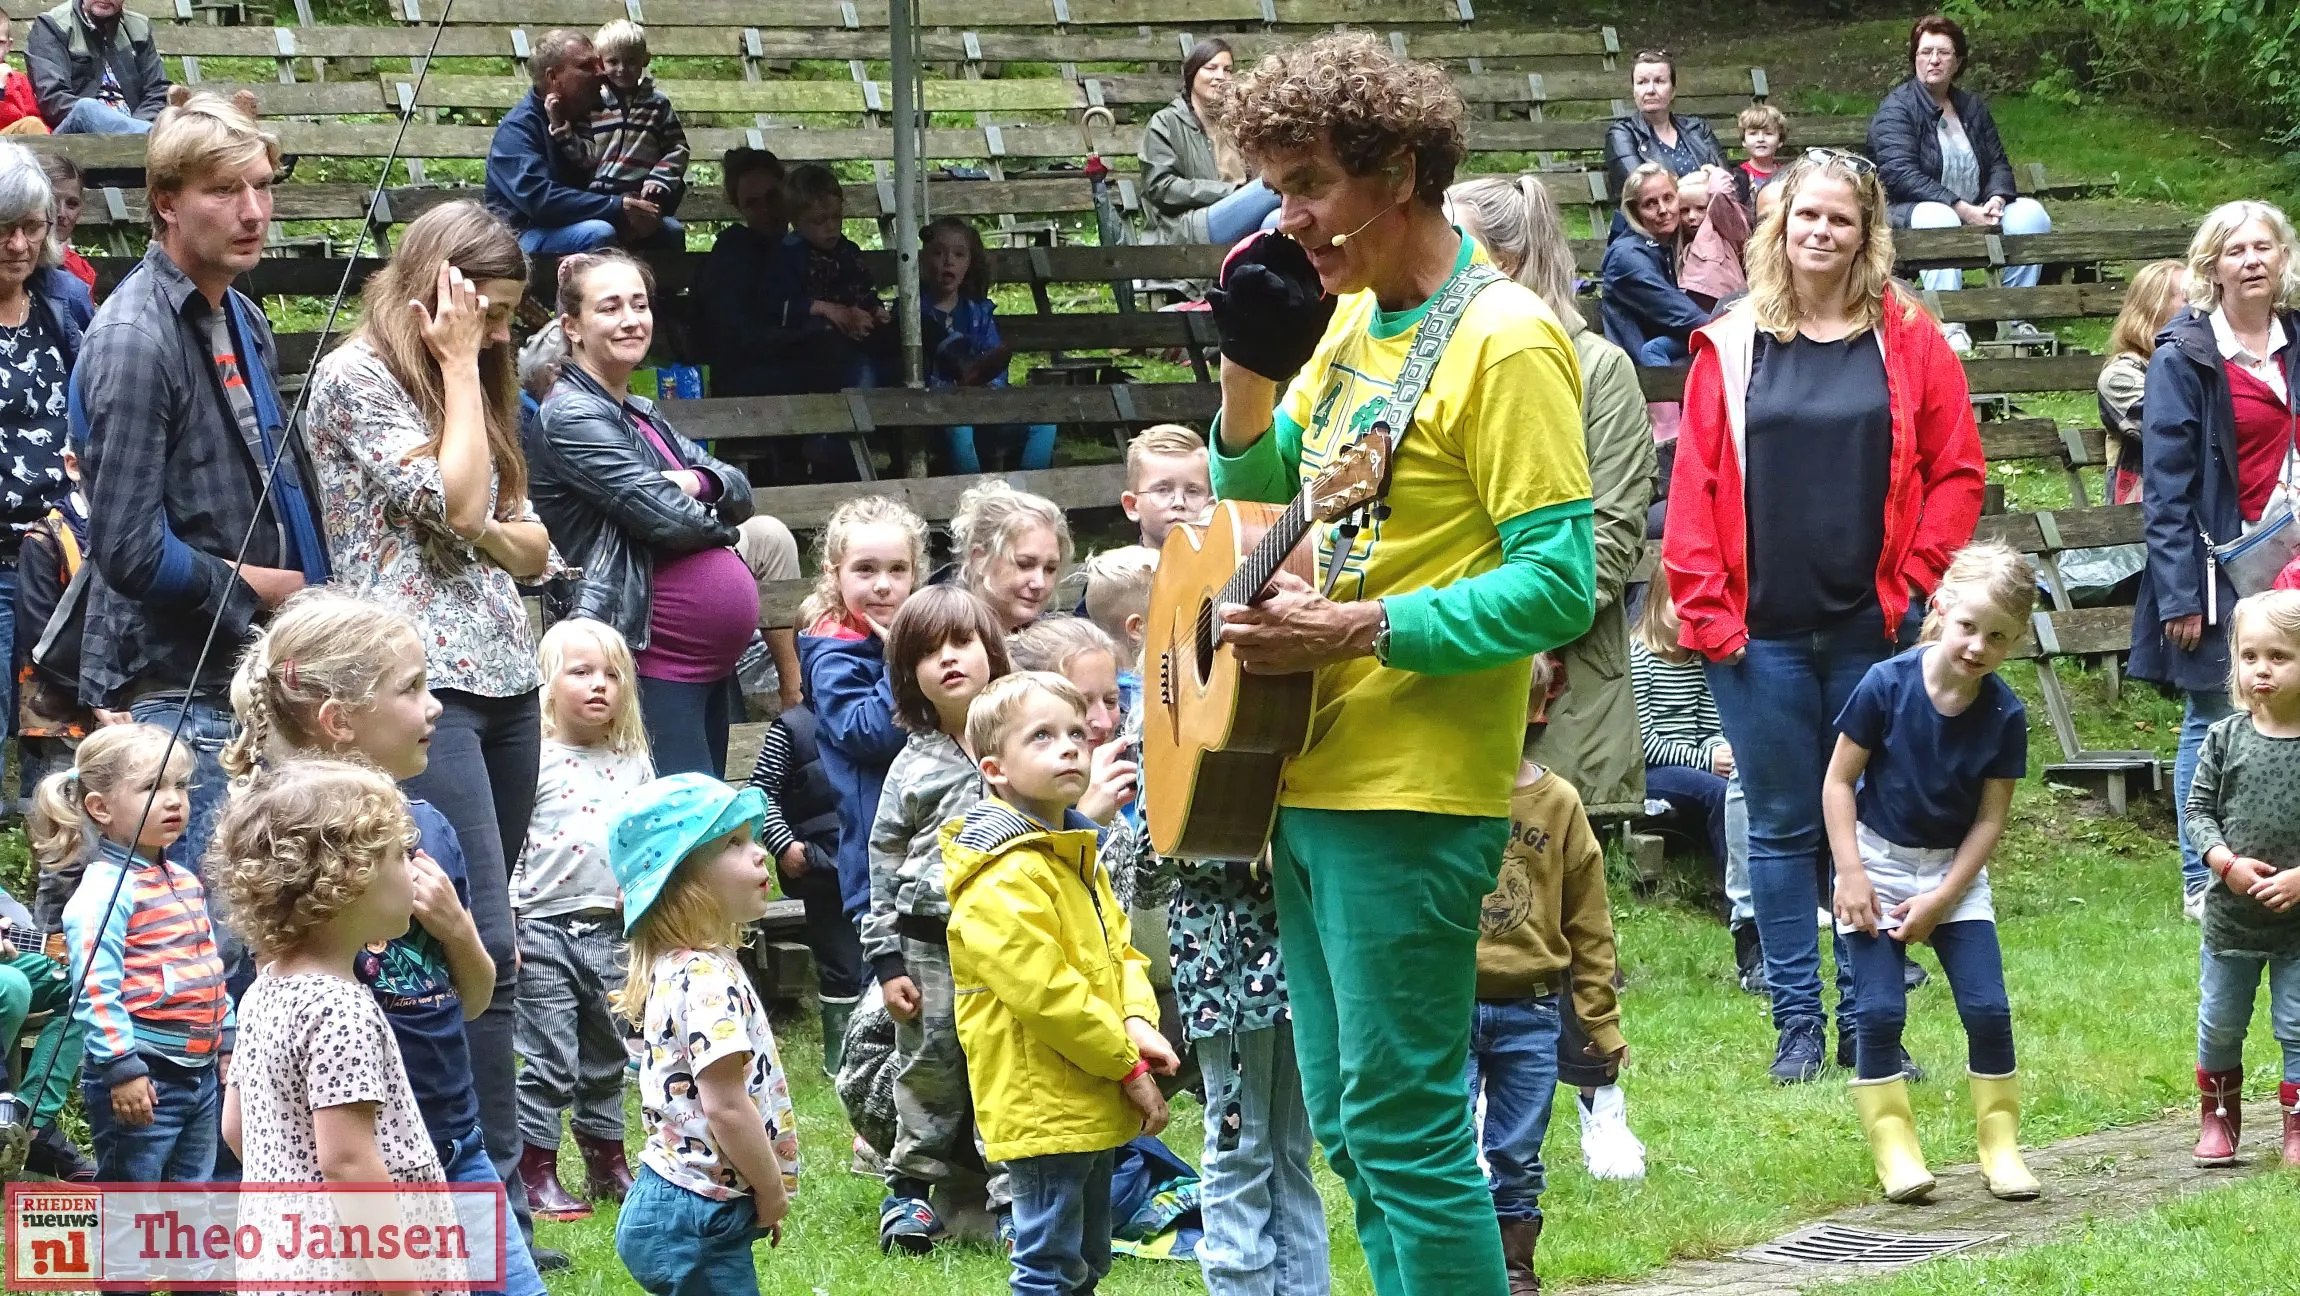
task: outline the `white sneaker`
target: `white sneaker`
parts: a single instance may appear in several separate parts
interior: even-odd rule
[[[2194,923],[2201,923],[2204,908],[2206,887],[2184,893],[2182,909],[2187,920]]]
[[[2035,343],[2047,340],[2050,335],[2029,321],[2021,320],[2003,321],[1998,327],[1998,340],[2023,343]]]
[[[1626,1121],[1625,1098],[1620,1086],[1615,1084],[1598,1087],[1590,1099],[1577,1101],[1580,1117],[1581,1143],[1586,1168],[1594,1178],[1612,1180],[1641,1180],[1645,1175],[1645,1146],[1631,1131]]]
[[[1960,356],[1968,357],[1973,354],[1974,346],[1969,331],[1965,325],[1960,323],[1950,323],[1942,325],[1942,334],[1954,352]]]

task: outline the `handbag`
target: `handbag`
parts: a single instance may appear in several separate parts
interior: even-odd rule
[[[2225,580],[2239,599],[2270,590],[2279,575],[2300,553],[2300,514],[2296,516],[2291,497],[2300,484],[2287,482],[2283,496],[2249,531],[2224,543],[2215,543],[2210,534],[2200,531],[2208,549],[2210,572]],[[2300,392],[2294,392],[2291,438],[2284,470],[2289,474],[2294,458],[2300,458]],[[2207,589],[2207,621],[2217,625],[2217,601]]]

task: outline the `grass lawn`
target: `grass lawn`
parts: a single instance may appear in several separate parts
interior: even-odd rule
[[[2071,1236],[2023,1252],[1990,1259],[1952,1259],[1925,1265],[1893,1277],[1822,1288],[1833,1296],[1971,1296],[1975,1293],[2012,1293],[2021,1296],[2093,1296],[2098,1293],[2148,1293],[2152,1296],[2213,1296],[2290,1291],[2300,1258],[2300,1195],[2292,1173],[2274,1173],[2169,1203],[2130,1220],[2093,1222]]]
[[[1553,1125],[1542,1274],[1554,1282],[1636,1275],[1676,1258],[1716,1253],[1766,1238],[1826,1212],[1875,1198],[1869,1162],[1839,1071],[1815,1084],[1782,1090],[1766,1079],[1772,1037],[1758,1002],[1733,986],[1727,934],[1683,878],[1649,899],[1615,898],[1626,972],[1625,1027],[1634,1049],[1626,1079],[1633,1125],[1649,1145],[1649,1177],[1641,1184],[1596,1183],[1582,1171],[1571,1109]],[[2155,811],[2139,821],[2094,819],[2037,775],[2021,788],[2014,826],[1992,869],[2029,1101],[2024,1132],[2032,1144],[2151,1117],[2183,1102],[2191,1089],[2195,929],[2180,919],[2169,825]],[[952,1246],[926,1262],[881,1257],[874,1246],[878,1185],[845,1173],[847,1127],[817,1064],[819,1043],[810,1020],[795,1017],[780,1026],[800,1105],[808,1174],[780,1252],[760,1252],[763,1289],[777,1294],[998,1291],[1004,1264],[984,1249]],[[1939,1165],[1972,1159],[1972,1128],[1962,1077],[1962,1035],[1938,970],[1932,984],[1912,996],[1911,1051],[1935,1076],[1913,1092],[1927,1154]],[[2099,742],[2165,747],[2175,734],[2176,711],[2138,688],[2112,709],[2090,676],[2070,680]],[[542,1227],[544,1241],[575,1253],[578,1268],[551,1281],[555,1293],[635,1291],[612,1254],[612,1210],[588,1222]],[[1203,1290],[1192,1266],[1121,1259],[1105,1291],[1117,1296],[1159,1296]],[[1326,1178],[1338,1292],[1370,1292],[1337,1183]],[[1183,1103],[1168,1138],[1177,1151],[1196,1157],[1198,1110]],[[2254,1089],[2271,1081],[2264,1011],[2256,1033]],[[2055,757],[2041,717],[2033,727],[2036,770]],[[2010,676],[2033,699],[2033,676],[2018,666]]]

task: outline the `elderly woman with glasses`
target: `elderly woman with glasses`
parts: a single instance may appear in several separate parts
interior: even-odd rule
[[[1750,882],[1778,1037],[1772,1076],[1782,1084],[1815,1080],[1823,1068],[1825,1024],[1815,914],[1828,905],[1821,881],[1829,867],[1820,794],[1839,712],[1870,666],[1914,644],[1926,602],[1953,554],[1972,537],[1985,485],[1981,451],[1962,367],[1922,305],[1891,281],[1892,239],[1876,169],[1858,155],[1815,150],[1792,165],[1779,183],[1784,202],[1758,226],[1746,249],[1749,295],[1694,334],[1663,549],[1664,575],[1686,648],[1700,653],[1747,800]],[[1839,944],[1839,1064],[1851,1064],[1847,956]]]

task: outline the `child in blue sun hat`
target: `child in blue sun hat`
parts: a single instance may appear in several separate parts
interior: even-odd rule
[[[610,863],[622,892],[631,964],[616,1006],[639,1027],[645,1051],[640,1074],[644,1143],[638,1179],[621,1209],[616,1250],[638,1284],[650,1293],[712,1292],[715,1296],[756,1296],[753,1244],[762,1237],[777,1242],[799,1170],[796,1115],[767,1014],[736,955],[744,926],[762,918],[773,895],[774,869],[756,838],[766,807],[756,788],[736,789],[704,773],[684,773],[650,783],[628,796],[610,834]],[[747,1107],[756,1110],[757,1122],[727,1120]]]

